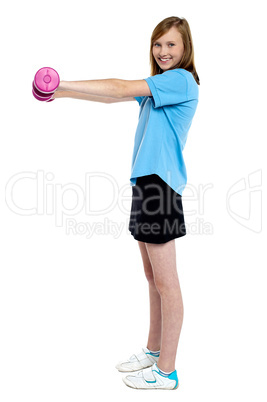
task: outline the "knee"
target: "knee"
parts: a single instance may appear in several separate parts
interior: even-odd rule
[[[163,277],[157,277],[157,275],[154,279],[155,285],[158,291],[161,296],[168,295],[173,296],[178,293],[180,289],[179,284],[179,282],[174,280],[172,282],[169,278]]]
[[[149,285],[154,286],[155,286],[155,281],[153,272],[152,267],[151,265],[145,267],[145,275]]]
[[[154,282],[159,294],[162,296],[165,293],[163,292],[167,292],[168,288],[167,290],[168,287],[166,283],[166,281],[160,279],[156,277],[155,279],[154,277]]]

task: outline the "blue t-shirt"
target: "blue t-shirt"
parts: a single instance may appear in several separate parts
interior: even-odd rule
[[[137,177],[153,174],[157,174],[163,180],[176,192],[181,195],[187,183],[187,173],[182,152],[184,148],[192,121],[198,102],[199,87],[192,74],[186,70],[182,69],[174,69],[145,79],[149,86],[152,96],[138,97],[134,98],[138,101],[140,107],[139,120],[135,135],[130,182],[131,186],[135,185]]]

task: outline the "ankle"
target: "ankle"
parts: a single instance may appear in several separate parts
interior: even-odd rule
[[[162,363],[159,357],[158,363],[157,361],[157,366],[159,369],[160,370],[166,373],[173,373],[171,372],[175,371],[175,366],[173,365],[168,364],[164,364],[164,362]]]
[[[157,353],[155,352],[160,352],[160,346],[156,346],[148,344],[147,349],[149,349],[149,351],[153,352]]]

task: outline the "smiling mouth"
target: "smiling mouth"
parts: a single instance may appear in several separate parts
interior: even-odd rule
[[[159,58],[160,61],[164,63],[165,63],[171,60],[171,58]]]

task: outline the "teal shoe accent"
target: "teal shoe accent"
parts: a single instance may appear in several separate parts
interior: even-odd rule
[[[147,355],[150,355],[154,357],[159,357],[160,353],[158,352],[154,353],[150,352],[146,352]]]
[[[177,383],[175,383],[175,387],[172,389],[177,389],[179,384],[178,375],[177,377],[177,372],[176,370],[172,372],[172,373],[168,375],[164,375],[158,367],[156,363],[155,364],[156,371],[155,369],[151,370],[153,371],[165,378],[167,378],[171,380],[173,380]],[[154,383],[157,381],[147,381],[146,382]]]
[[[175,390],[178,386],[179,384],[178,375],[177,377],[177,372],[175,369],[175,371],[171,373],[168,377],[170,380],[175,380],[176,382],[175,388],[174,388]]]

